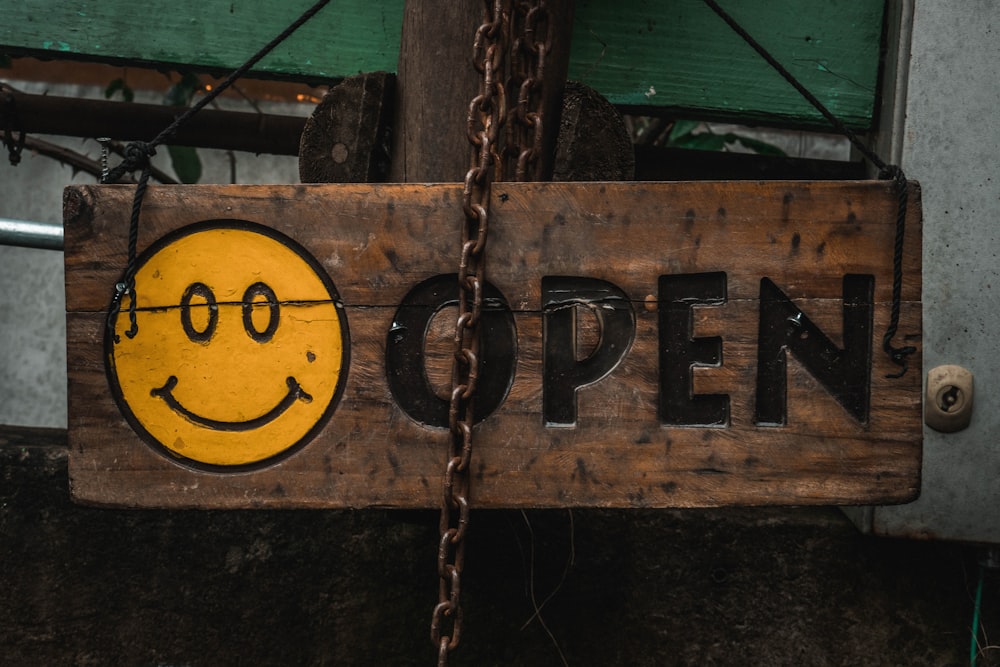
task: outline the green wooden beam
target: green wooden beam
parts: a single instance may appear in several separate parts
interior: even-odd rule
[[[0,24],[0,50],[7,48],[41,57],[98,59],[116,62],[150,63],[207,70],[232,71],[314,4],[315,0],[180,0],[145,2],[133,0],[19,0],[5,3]],[[258,65],[256,73],[315,80],[337,79],[364,71],[395,71],[398,58],[403,0],[334,0]]]
[[[578,0],[569,76],[593,86],[616,104],[664,107],[682,114],[738,117],[746,120],[827,126],[826,121],[754,51],[700,0]],[[870,128],[876,98],[884,0],[721,0],[723,7],[833,112],[850,127]]]
[[[824,127],[825,121],[699,0],[577,0],[569,76],[593,86],[616,104],[664,110],[681,116],[729,118],[746,121]],[[130,0],[21,0],[5,4],[0,25],[0,51],[53,58],[73,58],[218,71],[232,70],[312,4],[313,0],[176,0],[144,4]],[[864,129],[871,126],[876,95],[884,0],[725,0],[724,7],[850,127]],[[374,70],[395,71],[398,57],[403,0],[335,0],[258,66],[256,74],[316,82]]]

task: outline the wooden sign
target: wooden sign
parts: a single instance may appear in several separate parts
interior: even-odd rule
[[[736,505],[885,503],[911,500],[918,492],[922,431],[920,354],[903,377],[880,349],[890,312],[896,198],[888,182],[495,184],[492,198],[477,433],[471,476],[476,507],[682,507]],[[126,263],[131,186],[75,186],[65,195],[70,465],[73,496],[83,502],[136,507],[437,507],[448,438],[446,427],[462,186],[444,185],[150,186],[143,205],[136,279],[136,330],[131,332],[128,310],[108,316],[112,292]],[[911,184],[898,344],[916,344],[920,334],[920,189]]]

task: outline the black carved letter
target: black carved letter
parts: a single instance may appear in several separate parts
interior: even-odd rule
[[[441,309],[458,303],[457,274],[444,274],[422,281],[406,295],[396,312],[386,340],[386,372],[390,390],[397,404],[413,419],[429,426],[448,428],[449,401],[437,396],[428,382],[425,370],[425,340],[428,327],[434,315]],[[503,403],[513,381],[517,352],[515,323],[507,302],[496,287],[486,281],[483,292],[484,298],[480,333],[479,374],[473,415],[477,423],[485,419]]]
[[[576,392],[579,388],[597,382],[613,370],[624,357],[635,336],[635,314],[631,302],[622,290],[609,282],[594,278],[553,276],[542,278],[543,334],[543,421],[548,426],[573,426],[576,422]],[[576,344],[577,308],[589,308],[596,318],[600,331],[599,343],[590,355],[583,359],[578,359]]]
[[[860,423],[867,423],[870,409],[870,383],[872,352],[872,337],[874,277],[869,275],[846,275],[843,280],[843,350],[838,348],[770,279],[761,279],[755,416],[754,420],[757,425],[781,426],[787,422],[786,350],[791,351],[815,379]]]
[[[727,293],[726,273],[721,272],[710,273],[660,276],[658,302],[660,399],[659,404],[659,418],[663,424],[678,426],[727,426],[729,422],[729,396],[724,394],[696,395],[693,391],[692,366],[720,366],[722,362],[722,340],[718,337],[693,337],[693,307],[697,305],[720,305],[726,303]]]

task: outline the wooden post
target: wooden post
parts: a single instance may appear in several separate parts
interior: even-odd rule
[[[554,168],[556,146],[560,125],[560,115],[563,104],[563,92],[568,72],[573,24],[574,6],[573,0],[551,0],[546,3],[549,14],[550,33],[552,40],[550,49],[546,56],[543,85],[544,97],[543,117],[545,122],[541,160],[541,180],[550,180]]]
[[[472,45],[476,28],[482,23],[482,4],[477,2],[455,2],[451,0],[408,0],[405,5],[398,70],[397,99],[390,182],[454,182],[463,180],[468,167],[469,144],[465,134],[468,104],[478,89],[479,75],[471,64]],[[547,4],[550,15],[552,46],[545,63],[544,95],[545,132],[543,158],[543,174],[551,174],[562,92],[568,67],[572,19],[572,0],[556,0]]]

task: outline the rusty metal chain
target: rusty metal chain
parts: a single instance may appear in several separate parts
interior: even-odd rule
[[[439,600],[434,609],[431,624],[431,638],[438,650],[438,666],[447,665],[450,653],[458,646],[461,637],[462,613],[459,600],[465,548],[465,536],[469,521],[469,475],[474,419],[473,405],[479,369],[480,322],[483,304],[484,254],[489,226],[489,201],[492,181],[499,175],[494,172],[500,161],[500,139],[507,112],[507,102],[503,68],[509,42],[510,0],[485,0],[483,21],[476,31],[473,48],[473,64],[482,76],[478,93],[468,105],[467,133],[471,148],[471,165],[465,177],[463,206],[465,217],[462,229],[458,276],[459,308],[455,331],[451,397],[449,411],[449,453],[442,490],[438,558]]]
[[[452,386],[449,410],[449,454],[442,488],[438,558],[439,600],[432,615],[431,638],[438,651],[438,666],[444,666],[460,641],[462,625],[460,593],[465,550],[465,538],[469,522],[469,469],[473,445],[474,403],[479,370],[481,321],[485,275],[485,251],[489,227],[489,205],[492,182],[503,180],[511,165],[518,181],[535,178],[542,144],[542,80],[545,58],[551,46],[548,15],[541,0],[531,2],[508,0],[483,0],[483,21],[476,31],[473,46],[473,64],[481,76],[479,91],[469,104],[466,129],[472,155],[463,190],[464,218],[458,274],[458,314],[454,336]],[[508,127],[505,147],[501,147],[502,132],[509,113],[515,116],[516,128]],[[517,102],[509,105],[507,93],[516,86],[519,92]]]
[[[518,97],[507,130],[507,142],[504,153],[506,174],[513,173],[513,180],[520,181],[540,180],[541,162],[538,156],[543,148],[543,97],[542,92],[546,56],[551,50],[551,30],[549,14],[544,2],[520,0],[514,3],[512,18],[511,70],[510,89],[518,89]]]

